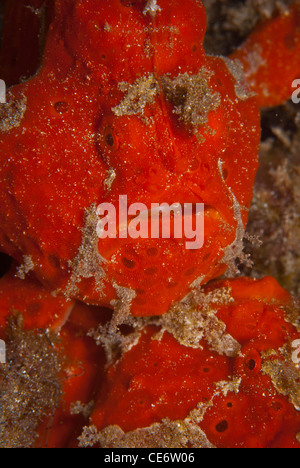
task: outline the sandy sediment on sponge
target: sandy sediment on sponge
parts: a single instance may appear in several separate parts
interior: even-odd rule
[[[51,344],[50,338],[46,333],[23,330],[21,318],[17,316],[11,318],[7,330],[8,338],[6,342],[6,363],[0,365],[0,448],[27,448],[33,445],[37,436],[36,431],[42,417],[52,412],[56,407],[61,394],[60,382],[58,376],[61,365],[58,355]]]

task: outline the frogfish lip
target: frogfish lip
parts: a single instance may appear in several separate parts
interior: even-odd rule
[[[184,203],[176,202],[171,204],[165,203],[152,203],[150,208],[143,209],[142,204],[134,206],[132,211],[129,206],[128,213],[119,213],[115,215],[115,211],[111,214],[100,218],[96,229],[99,240],[98,247],[102,257],[106,260],[109,261],[113,254],[121,248],[131,244],[141,243],[145,239],[170,240],[174,247],[178,244],[193,245],[189,242],[193,239],[198,239],[193,248],[201,248],[205,240],[211,236],[224,225],[224,221],[220,213],[214,206],[198,201],[191,203]]]

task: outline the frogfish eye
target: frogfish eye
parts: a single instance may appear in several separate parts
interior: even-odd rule
[[[113,151],[117,150],[119,147],[119,140],[115,133],[114,129],[111,127],[105,127],[103,135],[105,144],[107,148]]]

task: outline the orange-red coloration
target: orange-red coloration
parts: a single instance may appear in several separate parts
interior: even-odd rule
[[[25,83],[11,88],[8,99],[12,103],[19,102],[21,107],[17,124],[6,114],[0,138],[1,163],[0,228],[0,244],[3,250],[21,263],[23,255],[31,255],[35,274],[45,285],[92,303],[106,306],[117,297],[115,285],[132,289],[136,293],[131,305],[132,315],[159,315],[167,311],[171,303],[185,294],[194,280],[200,277],[203,283],[224,273],[227,264],[232,258],[225,249],[233,244],[246,222],[257,165],[260,126],[258,109],[245,84],[238,83],[222,58],[205,56],[202,45],[206,24],[204,7],[198,1],[188,0],[183,9],[180,1],[161,0],[155,16],[145,13],[145,0],[129,6],[118,0],[84,3],[73,0],[57,1],[55,18],[49,30],[42,67],[36,76]],[[83,269],[90,260],[82,250],[78,261],[77,253],[82,241],[82,228],[93,208],[104,201],[118,205],[119,195],[128,195],[128,205],[140,201],[150,208],[151,203],[205,203],[205,242],[201,250],[186,250],[185,239],[100,239],[98,246],[100,255],[96,269]],[[122,81],[132,85],[138,95],[118,114],[115,110],[129,96],[119,88]],[[192,106],[194,114],[178,110],[189,94],[193,97],[193,86],[198,88]],[[86,229],[91,235],[84,243],[85,248],[95,244],[96,228],[95,222]],[[138,90],[142,79],[153,81],[145,91]],[[132,108],[146,96],[146,103],[132,113]],[[196,103],[200,95],[205,101]],[[242,86],[242,96],[236,89]]]
[[[199,424],[210,442],[217,447],[300,447],[296,437],[300,429],[300,415],[288,398],[276,391],[271,379],[263,370],[263,361],[271,350],[281,356],[281,348],[299,337],[299,333],[286,319],[285,311],[293,304],[291,298],[272,277],[259,281],[243,278],[235,280],[221,281],[209,286],[205,292],[215,292],[220,288],[229,288],[233,300],[226,305],[220,301],[213,301],[212,309],[217,311],[217,318],[226,324],[226,331],[241,344],[241,351],[233,357],[228,357],[210,349],[210,345],[201,339],[202,350],[186,347],[178,343],[175,338],[166,332],[160,340],[153,339],[158,331],[156,327],[145,327],[137,345],[130,350],[116,363],[108,369],[104,386],[99,394],[97,404],[90,421],[99,429],[116,424],[126,432],[149,426],[166,418],[174,420],[186,418],[190,411],[200,403],[205,404],[211,400],[212,404],[205,410],[203,419]],[[237,391],[217,392],[216,384],[225,381],[231,383],[240,379]],[[287,368],[292,362],[286,362]]]
[[[277,281],[271,277],[266,277],[258,281],[244,278],[239,278],[232,280],[215,281],[212,286],[206,286],[207,293],[213,288],[230,287],[231,291],[231,295],[235,300],[234,305],[224,306],[218,308],[218,316],[226,325],[227,330],[240,344],[244,345],[254,339],[259,341],[262,334],[266,349],[279,348],[286,342],[287,337],[291,338],[294,332],[292,327],[286,323],[283,328],[284,315],[280,308],[283,307],[291,306],[292,302],[289,293],[278,285]]]
[[[95,340],[87,336],[87,332],[109,318],[104,310],[69,301],[53,296],[34,280],[23,280],[15,278],[11,273],[0,279],[0,335],[1,339],[7,340],[6,332],[9,319],[14,316],[21,317],[23,326],[25,331],[35,330],[38,332],[43,331],[49,335],[49,347],[53,349],[53,352],[58,353],[61,366],[58,377],[58,383],[61,387],[61,394],[55,408],[50,408],[43,421],[37,429],[38,437],[34,443],[34,447],[60,448],[77,446],[77,439],[87,421],[87,417],[82,414],[71,414],[72,404],[79,402],[82,407],[86,406],[94,399],[102,380],[105,363],[105,354],[102,348],[96,345]],[[55,340],[50,342],[54,332]],[[22,363],[22,356],[17,357]],[[10,366],[8,361],[4,366]]]
[[[299,63],[300,47],[300,3],[296,1],[285,14],[280,15],[259,25],[240,48],[231,55],[231,59],[237,59],[242,62],[247,81],[251,87],[257,94],[257,101],[260,107],[278,106],[290,99],[292,94],[295,89],[292,86],[294,80],[300,78],[300,67]]]
[[[62,387],[62,395],[57,406],[50,417],[46,417],[43,423],[39,426],[38,431],[39,436],[35,443],[35,447],[42,448],[76,448],[78,444],[78,438],[82,432],[82,428],[87,422],[87,417],[84,413],[84,409],[95,399],[98,389],[101,385],[103,378],[105,363],[105,355],[103,349],[97,345],[93,339],[87,336],[88,331],[103,322],[103,312],[99,309],[76,303],[71,315],[59,334],[60,342],[58,346],[63,360],[63,364],[60,376]],[[72,413],[72,407],[77,401],[83,409],[83,413]]]
[[[8,318],[12,315],[20,314],[23,318],[23,325],[25,330],[34,329],[46,329],[59,330],[66,321],[74,305],[74,301],[67,301],[63,298],[54,296],[48,291],[41,287],[40,283],[34,279],[16,279],[12,271],[0,280],[0,329],[2,334],[7,322]]]

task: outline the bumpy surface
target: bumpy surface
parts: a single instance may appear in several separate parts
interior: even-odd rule
[[[50,27],[42,67],[34,78],[9,90],[8,104],[1,108],[0,142],[1,158],[1,224],[0,243],[4,251],[22,263],[24,255],[30,256],[35,275],[45,284],[68,296],[83,299],[90,303],[106,305],[125,297],[133,315],[158,315],[166,312],[172,302],[187,293],[191,284],[197,279],[202,283],[220,275],[241,251],[241,242],[247,217],[257,165],[257,155],[260,136],[259,116],[255,100],[244,83],[238,66],[227,59],[205,56],[202,44],[206,26],[205,10],[200,2],[189,0],[183,10],[181,2],[163,0],[154,8],[151,2],[95,2],[57,1],[55,19]],[[98,239],[96,229],[98,218],[95,207],[102,202],[111,202],[118,208],[119,195],[128,195],[128,205],[138,201],[150,208],[152,203],[205,203],[205,236],[203,249],[186,250],[185,239]]]
[[[44,328],[50,315],[61,315],[63,302],[29,280],[19,280],[9,275],[1,280],[1,318],[0,337],[6,341],[6,363],[0,365],[0,382],[1,420],[0,443],[1,447],[42,447],[57,448],[87,446],[115,447],[299,447],[300,424],[299,359],[295,344],[300,339],[298,310],[291,297],[274,279],[267,277],[260,281],[243,278],[212,283],[204,288],[198,288],[160,317],[139,319],[131,318],[126,327],[111,335],[110,312],[100,308],[67,302],[68,312],[59,323],[42,329],[40,317],[44,317]],[[21,293],[13,300],[11,292],[19,287]],[[42,299],[43,307],[38,314],[37,306]],[[22,293],[28,293],[22,305]],[[105,345],[106,357],[104,351],[97,341]]]
[[[83,446],[94,445],[104,447],[248,447],[252,448],[281,447],[299,447],[300,417],[299,366],[292,361],[293,342],[300,337],[295,321],[298,313],[290,296],[269,276],[260,281],[243,278],[217,282],[202,290],[194,291],[154,324],[139,328],[139,341],[108,369],[104,384],[91,417],[91,426],[85,429],[80,441]]]
[[[258,102],[261,107],[275,106],[281,104],[290,98],[293,90],[292,85],[294,80],[299,79],[300,75],[299,52],[300,54],[300,4],[296,0],[286,13],[266,21],[257,28],[247,39],[240,49],[234,52],[230,57],[242,61],[246,78],[252,89],[256,92]],[[276,52],[274,55],[274,45],[276,42]]]
[[[104,311],[55,297],[33,280],[20,280],[10,274],[0,280],[0,339],[5,341],[5,351],[1,346],[0,381],[0,448],[41,447],[62,448],[66,446],[78,446],[77,438],[82,431],[82,427],[87,421],[84,409],[93,399],[102,379],[105,362],[105,353],[87,334],[89,329],[97,326],[105,320]]]
[[[95,341],[87,335],[90,329],[106,321],[107,314],[103,311],[96,307],[89,307],[80,303],[75,303],[71,315],[56,338],[57,342],[55,350],[58,354],[61,364],[58,378],[61,392],[52,411],[45,413],[41,423],[36,428],[37,437],[31,445],[36,448],[78,448],[78,438],[82,432],[82,428],[87,422],[98,391],[102,384],[105,365],[106,365],[105,354],[102,348],[96,345]]]
[[[59,330],[68,317],[73,307],[73,301],[68,302],[63,298],[56,297],[42,288],[39,282],[34,279],[26,280],[23,278],[15,278],[14,271],[13,266],[11,272],[0,279],[0,328],[5,327],[8,318],[13,314],[20,314],[24,315],[23,322],[24,329],[46,329]]]

